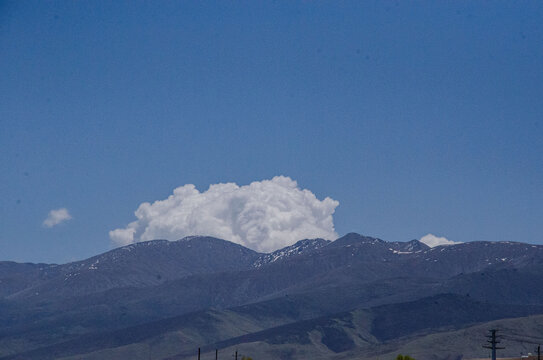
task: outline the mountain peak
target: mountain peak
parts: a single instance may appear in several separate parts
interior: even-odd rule
[[[335,246],[342,246],[360,244],[382,244],[386,242],[380,239],[366,236],[356,233],[349,233],[339,238],[332,243]]]
[[[426,250],[430,249],[430,247],[424,243],[416,239],[413,239],[413,240],[405,242],[395,242],[391,244],[394,244],[395,251],[396,250],[403,252],[417,252]]]

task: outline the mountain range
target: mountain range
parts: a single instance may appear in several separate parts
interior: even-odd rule
[[[306,239],[268,254],[259,253],[234,243],[210,237],[194,236],[175,241],[157,240],[128,245],[85,260],[61,265],[0,262],[0,359],[193,359],[200,347],[204,358],[213,359],[217,348],[221,358],[230,358],[235,351],[255,359],[313,359],[394,358],[397,353],[406,351],[418,359],[452,359],[486,357],[488,352],[482,348],[488,328],[499,328],[510,339],[502,353],[510,355],[532,351],[534,343],[543,341],[543,246],[514,242],[476,242],[430,247],[420,241],[392,242],[351,233],[336,240]]]

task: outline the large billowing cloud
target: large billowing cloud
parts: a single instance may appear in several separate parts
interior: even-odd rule
[[[430,247],[433,247],[445,245],[452,245],[459,244],[462,242],[456,242],[446,239],[448,238],[442,237],[438,237],[430,233],[421,238],[420,241]]]
[[[135,212],[137,220],[131,223],[127,227],[110,231],[109,236],[117,245],[124,245],[141,241],[160,239],[176,240],[188,235],[208,235],[235,242],[258,251],[268,252],[291,244],[298,240],[306,238],[322,238],[334,240],[338,237],[334,229],[333,214],[339,202],[327,197],[321,201],[309,190],[299,188],[296,182],[288,177],[278,176],[270,180],[257,181],[242,187],[234,183],[212,184],[207,191],[199,192],[194,185],[189,184],[176,188],[168,199],[142,203]]]

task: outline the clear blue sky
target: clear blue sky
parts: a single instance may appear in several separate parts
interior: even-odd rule
[[[241,185],[279,175],[289,176],[321,198],[329,196],[340,202],[334,217],[338,234],[354,231],[388,240],[408,240],[432,233],[457,241],[508,240],[543,244],[543,3],[538,1],[314,2],[257,2],[15,1],[0,4],[0,260],[62,262],[87,257],[111,248],[108,232],[134,220],[133,212],[141,202],[166,198],[175,187],[191,182],[204,191],[212,183],[232,181]],[[41,225],[49,210],[66,206],[74,219],[49,229]]]

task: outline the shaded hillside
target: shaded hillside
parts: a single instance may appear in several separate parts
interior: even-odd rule
[[[226,241],[209,237],[190,237],[179,241],[155,240],[125,246],[85,260],[62,265],[43,265],[39,267],[39,273],[18,273],[27,277],[26,282],[31,285],[17,292],[11,292],[7,298],[16,300],[37,297],[41,300],[45,298],[74,297],[103,291],[115,288],[151,286],[196,274],[200,274],[248,269],[261,255],[240,245]],[[4,278],[4,272],[0,272],[0,276]]]
[[[511,318],[543,312],[543,306],[492,305],[478,302],[462,296],[444,294],[410,302],[357,310],[301,321],[303,308],[308,305],[287,300],[278,303],[270,302],[250,305],[229,310],[199,312],[108,333],[95,334],[67,342],[20,354],[6,359],[53,359],[77,355],[81,359],[92,359],[98,352],[103,359],[127,358],[127,348],[145,348],[151,346],[165,357],[173,359],[193,356],[199,347],[205,352],[262,343],[272,347],[274,351],[263,358],[273,358],[273,354],[282,349],[301,347],[329,355],[364,349],[374,351],[379,344],[385,350],[392,345],[418,337],[424,337],[428,334],[465,328],[477,323],[485,323],[496,319]],[[282,358],[296,359],[296,353]],[[447,314],[447,316],[436,316],[436,314]]]

